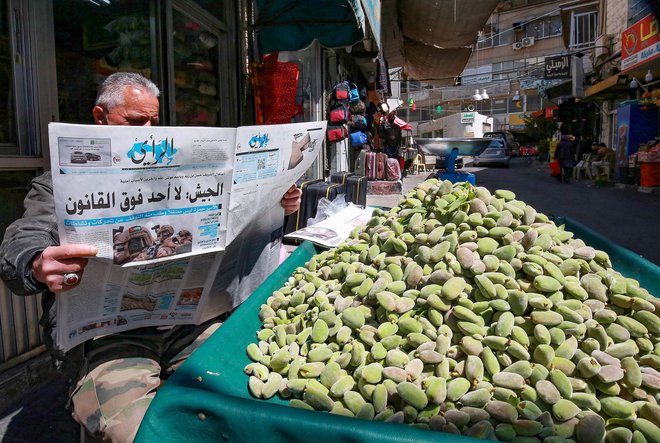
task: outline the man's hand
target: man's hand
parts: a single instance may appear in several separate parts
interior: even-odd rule
[[[281,205],[285,210],[285,215],[289,215],[294,213],[299,210],[301,202],[302,190],[298,188],[294,183],[287,191],[284,195],[281,201]]]
[[[73,285],[64,285],[64,274],[71,273],[76,273],[80,278],[88,261],[87,257],[92,257],[97,255],[97,248],[93,246],[81,244],[70,244],[72,245],[51,246],[47,247],[43,252],[36,256],[32,263],[32,271],[34,279],[47,285],[50,291],[57,293],[66,291],[75,287],[79,282]]]

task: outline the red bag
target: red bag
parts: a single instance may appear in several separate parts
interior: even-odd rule
[[[347,123],[349,118],[349,111],[347,105],[340,104],[331,109],[329,117],[330,123],[337,125],[337,124],[342,125]]]
[[[561,168],[559,164],[558,160],[554,160],[550,162],[550,172],[552,177],[559,177],[561,174]]]
[[[348,103],[350,96],[350,84],[346,81],[339,81],[333,88],[332,98],[337,101],[341,102]]]
[[[336,126],[328,125],[327,130],[327,137],[329,142],[333,143],[338,142],[348,137],[349,133],[347,127],[342,125],[340,126]]]
[[[396,181],[401,179],[401,172],[399,163],[398,159],[388,158],[386,164],[386,179],[390,181]]]

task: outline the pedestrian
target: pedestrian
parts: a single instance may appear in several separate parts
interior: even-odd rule
[[[554,157],[558,162],[561,169],[561,173],[557,180],[563,183],[570,183],[570,178],[572,174],[572,170],[574,165],[575,143],[575,136],[568,134],[563,134],[559,143],[555,151]]]
[[[206,320],[201,325],[182,325],[171,327],[144,327],[124,332],[97,337],[63,353],[54,346],[56,318],[56,296],[77,286],[83,277],[88,258],[97,255],[96,247],[83,244],[60,245],[54,206],[52,175],[48,172],[33,180],[24,204],[26,213],[7,228],[0,249],[0,276],[16,295],[42,295],[44,339],[58,369],[62,371],[70,384],[70,402],[74,419],[93,435],[112,442],[132,442],[143,417],[161,381],[169,375],[210,335],[242,300],[243,294],[235,295],[237,285],[252,289],[268,276],[259,272],[245,273],[245,267],[236,256],[241,250],[261,254],[261,244],[252,231],[230,243],[220,268],[226,273],[219,272],[213,287],[227,299],[227,314]],[[102,84],[92,113],[96,124],[113,125],[149,126],[159,124],[159,90],[155,84],[138,74],[121,72],[109,76]],[[295,212],[300,206],[300,191],[293,185],[280,201],[287,214]],[[240,282],[226,270],[239,269],[244,280]],[[273,232],[267,231],[268,243]],[[103,294],[89,294],[96,299]]]
[[[398,124],[395,123],[396,116],[394,112],[390,112],[384,122],[382,122],[379,128],[379,134],[383,141],[383,152],[390,158],[398,159],[399,155],[399,148],[401,144],[401,129]]]

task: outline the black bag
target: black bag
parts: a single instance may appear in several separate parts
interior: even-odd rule
[[[336,172],[330,175],[330,183],[338,183],[344,185],[345,197],[346,203],[351,203],[358,205],[367,206],[367,177],[351,172]]]
[[[366,206],[367,190],[367,185],[368,181],[365,175],[352,174],[346,178],[345,189],[345,198],[346,202],[350,202],[357,205]]]
[[[330,183],[335,184],[346,184],[347,177],[354,174],[351,172],[335,172],[330,175],[329,180],[330,178]]]
[[[331,201],[334,200],[337,195],[344,193],[344,184],[335,184],[322,181],[317,181],[317,182],[309,184],[303,194],[301,206],[299,212],[300,213],[297,230],[307,226],[307,221],[311,218],[316,217],[318,204],[321,198],[325,198]]]
[[[299,211],[285,217],[284,229],[284,233],[287,234],[293,232],[306,226],[306,217],[304,220],[301,218],[301,214],[303,211],[303,206],[305,203],[305,199],[308,186],[314,183],[320,182],[320,179],[309,179],[301,178],[296,182],[296,186],[302,190],[301,202],[301,206]]]
[[[349,172],[338,172],[330,175],[330,179],[331,183],[343,184],[345,189],[345,201],[348,203],[352,203],[358,205],[366,206],[367,186],[367,176],[357,174]]]
[[[350,96],[350,84],[346,81],[337,82],[333,88],[332,95],[332,99],[338,102],[348,104]]]

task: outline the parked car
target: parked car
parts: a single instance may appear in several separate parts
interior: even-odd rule
[[[484,133],[484,138],[498,138],[504,140],[506,150],[509,156],[519,156],[519,145],[512,133],[509,131],[494,131]]]
[[[97,154],[91,153],[85,153],[86,159],[89,161],[99,161],[101,160],[101,156]]]
[[[500,165],[505,167],[509,167],[510,156],[507,154],[504,140],[499,138],[494,138],[486,149],[480,155],[474,156],[473,162],[473,166],[496,165]]]
[[[85,154],[83,152],[79,151],[75,151],[71,153],[70,159],[71,163],[87,163],[87,158]]]

